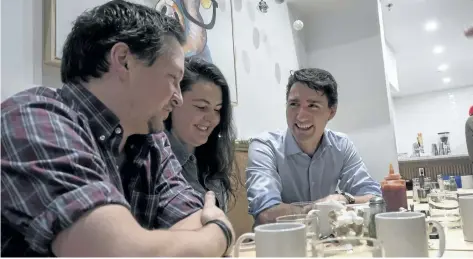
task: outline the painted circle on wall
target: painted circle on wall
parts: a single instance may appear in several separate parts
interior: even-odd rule
[[[248,1],[246,2],[247,6],[247,10],[249,17],[252,22],[255,22],[256,18],[257,3],[256,2],[258,1]]]
[[[246,72],[247,73],[249,74],[251,70],[251,64],[249,56],[247,51],[245,50],[243,50],[242,53],[242,60],[244,68]]]
[[[281,82],[281,69],[279,63],[276,62],[275,65],[275,77],[278,84],[282,83]]]
[[[260,45],[260,34],[259,30],[255,27],[253,29],[253,44],[256,50],[257,49],[258,49]]]
[[[218,3],[218,8],[223,12],[225,12],[226,8],[226,0],[219,0],[217,1]]]
[[[269,58],[270,57],[272,56],[271,44],[270,41],[266,41],[264,45],[264,47]]]
[[[264,30],[262,30],[260,31],[261,37],[261,41],[264,43],[266,43],[267,39],[267,36]]]
[[[240,12],[242,9],[242,1],[244,0],[236,0],[232,1],[234,2],[234,7],[237,12]]]

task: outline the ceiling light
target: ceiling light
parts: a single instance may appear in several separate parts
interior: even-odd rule
[[[443,83],[447,84],[451,82],[451,78],[447,77],[446,77],[442,79]]]
[[[439,45],[437,47],[436,45],[433,49],[433,53],[435,54],[439,54],[444,52],[444,47]]]
[[[424,25],[424,29],[429,32],[430,32],[434,31],[438,29],[438,23],[435,21],[429,21]]]
[[[438,71],[443,72],[445,71],[450,67],[446,64],[441,64],[441,65],[437,67]]]

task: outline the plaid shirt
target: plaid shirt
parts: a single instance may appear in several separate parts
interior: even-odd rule
[[[69,227],[84,213],[104,204],[118,204],[129,208],[137,221],[146,229],[167,228],[203,207],[202,197],[189,186],[181,174],[181,168],[172,151],[165,133],[149,135],[131,135],[124,146],[124,161],[118,167],[120,156],[119,146],[122,139],[122,130],[118,118],[84,87],[67,85],[57,91],[43,87],[34,88],[20,93],[3,102],[1,106],[1,196],[2,256],[52,256],[50,247],[56,235],[62,230]]]

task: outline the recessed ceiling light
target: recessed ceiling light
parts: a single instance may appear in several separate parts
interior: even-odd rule
[[[435,54],[439,54],[444,52],[444,47],[440,45],[438,45],[433,48],[433,53]]]
[[[426,31],[430,32],[434,31],[438,29],[438,23],[435,21],[427,21],[429,22],[425,23],[424,28]]]
[[[438,71],[443,72],[445,71],[450,67],[446,64],[441,64],[441,65],[437,67]]]
[[[442,79],[443,83],[447,84],[451,82],[451,78],[447,77],[446,77]]]

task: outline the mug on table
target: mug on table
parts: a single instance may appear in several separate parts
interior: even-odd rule
[[[425,214],[417,212],[388,212],[375,215],[375,220],[377,239],[383,243],[386,257],[429,257],[428,246],[427,224],[431,223],[437,228],[439,235],[439,239],[440,243],[437,257],[442,257],[445,250],[445,233],[443,227],[439,222],[431,220],[426,220]]]
[[[462,227],[465,241],[473,242],[473,196],[460,196],[459,198],[458,196],[460,211],[461,219],[462,223]]]
[[[320,211],[318,212],[319,228],[319,234],[323,237],[325,237],[330,236],[333,232],[332,226],[330,224],[329,215],[330,211],[343,209],[345,208],[343,203],[336,202],[332,201],[325,201],[327,202],[323,202],[315,203],[313,208]]]
[[[316,202],[310,201],[294,202],[290,204],[302,208],[309,208],[312,210],[318,210],[318,235],[322,237],[326,237],[330,236],[333,232],[329,219],[329,215],[330,211],[334,210],[338,210],[344,208],[345,204],[344,202],[336,201],[328,200],[330,201]]]
[[[306,224],[295,222],[275,223],[261,225],[254,227],[254,233],[246,233],[240,236],[235,243],[233,253],[234,257],[239,257],[240,249],[243,242],[248,239],[254,239],[255,243],[256,257],[307,257],[307,247],[306,236],[307,228]]]

